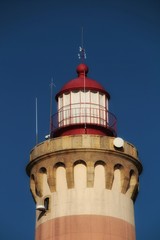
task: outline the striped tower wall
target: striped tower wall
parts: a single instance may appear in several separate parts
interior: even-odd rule
[[[27,171],[30,176],[30,185],[32,194],[34,199],[37,204],[43,204],[47,199],[48,203],[48,208],[46,212],[36,211],[36,229],[35,240],[41,240],[102,240],[106,239],[111,240],[135,240],[134,208],[133,203],[136,197],[138,190],[138,177],[142,169],[141,163],[138,161],[137,151],[134,146],[127,142],[124,143],[123,149],[115,149],[113,142],[114,138],[106,136],[84,135],[79,135],[75,136],[66,136],[48,140],[38,145],[31,151],[30,162],[27,167]]]

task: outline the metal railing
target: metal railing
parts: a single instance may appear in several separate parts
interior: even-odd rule
[[[73,105],[69,105],[62,108],[56,113],[52,116],[52,121],[51,119],[52,127],[51,125],[52,132],[59,128],[65,127],[70,125],[81,124],[89,124],[101,126],[105,128],[112,129],[115,133],[116,131],[116,126],[117,120],[114,114],[113,114],[103,107],[103,108],[97,105],[97,106],[92,107],[92,105],[89,107],[85,107],[80,105],[80,107],[76,107]]]

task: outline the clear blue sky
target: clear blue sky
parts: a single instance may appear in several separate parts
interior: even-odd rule
[[[56,1],[38,1],[25,0],[18,1],[0,0],[0,107],[1,111],[0,126],[1,172],[0,176],[1,188],[1,195],[0,240],[7,240],[13,239],[20,240],[34,240],[35,208],[29,189],[29,179],[24,171],[29,159],[29,154],[35,143],[35,98],[38,97],[39,133],[39,140],[43,141],[49,130],[49,116],[50,90],[49,85],[52,76],[56,85],[54,93],[58,92],[64,83],[76,76],[75,69],[79,62],[77,55],[79,46],[81,42],[81,27],[84,26],[84,43],[87,54],[86,62],[90,68],[89,77],[98,80],[111,94],[110,109],[118,118],[118,135],[136,146],[139,151],[139,155],[144,167],[144,171],[140,177],[140,191],[135,206],[135,213],[137,240],[160,240],[160,189],[159,185],[160,165],[159,151],[160,147],[159,135],[160,131],[160,21],[160,2],[152,0],[137,1],[123,0],[96,0],[66,1],[62,0]],[[56,112],[56,104],[53,104],[53,112]]]

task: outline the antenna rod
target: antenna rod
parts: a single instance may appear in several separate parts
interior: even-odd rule
[[[50,136],[53,129],[52,128],[53,125],[52,122],[52,98],[53,90],[53,86],[56,87],[54,83],[53,82],[53,78],[51,78],[51,82],[50,86],[51,90],[50,95]]]
[[[50,96],[50,135],[52,131],[52,90],[53,82],[53,78],[51,78],[50,91],[51,89]]]
[[[36,146],[38,143],[38,116],[37,103],[37,96],[36,98]]]
[[[83,27],[82,27],[81,40],[81,46],[83,50]]]
[[[86,82],[85,74],[85,70],[84,72],[84,102],[85,116],[85,126],[84,124],[85,130],[85,134],[86,132],[86,124],[87,118],[86,113],[87,115],[86,106],[86,85],[85,87],[86,83],[85,80]]]

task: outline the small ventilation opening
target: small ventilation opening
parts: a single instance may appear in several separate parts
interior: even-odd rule
[[[49,210],[49,198],[48,197],[44,199],[44,206],[46,211]]]

